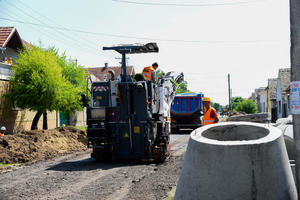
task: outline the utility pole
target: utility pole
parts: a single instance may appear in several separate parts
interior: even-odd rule
[[[298,200],[299,200],[300,196],[300,114],[299,103],[300,101],[299,92],[297,96],[297,91],[299,87],[300,79],[300,0],[290,0],[290,15],[291,49],[291,88],[291,109],[293,116],[293,132],[295,152],[295,159],[296,183],[298,195]]]
[[[230,74],[228,74],[228,89],[229,103],[229,116],[231,113],[231,108],[232,110],[231,105],[231,94],[230,81]]]

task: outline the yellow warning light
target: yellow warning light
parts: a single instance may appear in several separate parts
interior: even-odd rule
[[[138,126],[134,126],[134,133],[139,134],[140,132],[140,127]]]
[[[129,138],[129,134],[126,132],[125,131],[124,138]]]

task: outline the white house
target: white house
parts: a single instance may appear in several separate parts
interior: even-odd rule
[[[286,117],[291,114],[290,105],[290,92],[289,92],[291,76],[291,69],[289,68],[281,68],[283,69],[279,69],[277,81],[276,99],[277,109],[277,116],[278,118],[282,118]]]
[[[265,87],[261,87],[256,89],[255,90],[255,101],[257,105],[258,108],[258,112],[267,112],[267,88]]]

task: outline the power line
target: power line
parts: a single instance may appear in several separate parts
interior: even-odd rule
[[[63,26],[55,22],[55,21],[48,17],[40,13],[24,3],[20,0],[17,1],[22,4],[24,6],[28,8],[32,11],[36,13],[40,16],[46,19],[54,24],[58,26],[63,27]],[[82,41],[86,42],[84,43],[89,42],[90,45],[91,43],[91,46],[94,50],[94,42],[89,41],[87,38],[83,38],[78,35],[76,36],[79,37],[83,40]],[[77,40],[75,39],[71,38],[74,40]],[[69,37],[68,35],[67,37]]]
[[[105,55],[98,53],[99,51],[100,53],[100,48],[99,50],[93,47],[88,47],[84,45],[80,45],[79,47],[78,42],[81,42],[75,39],[77,42],[75,42],[73,38],[73,41],[72,38],[65,34],[58,31],[58,35],[48,33],[50,32],[43,29],[39,29],[35,26],[31,24],[29,24],[32,28],[34,30],[49,38],[54,39],[54,41],[58,41],[62,44],[66,46],[70,46],[69,45],[74,47],[77,49],[86,50],[82,53],[88,52],[98,56],[109,57],[113,57],[111,56]],[[39,21],[45,25],[47,25],[40,20],[21,10],[19,7],[14,6],[13,4],[8,5],[18,9],[20,11],[22,11],[22,14],[26,13],[25,14],[38,21]],[[6,16],[8,16],[16,21],[17,21],[17,18],[22,19],[20,18],[25,18],[15,14],[14,15],[18,17],[16,18],[8,13],[6,9],[5,11],[7,12]],[[67,40],[63,37],[61,37],[61,35],[65,35],[68,40]],[[22,2],[20,0],[18,1]]]
[[[32,28],[34,30],[37,32],[38,32],[42,35],[47,37],[56,41],[58,41],[62,44],[66,46],[70,45],[71,46],[75,47],[76,48],[80,47],[79,46],[72,43],[66,43],[67,41],[63,39],[52,36],[54,35],[49,34],[49,32],[42,30],[44,29],[39,29],[34,26],[29,24]],[[14,15],[13,17],[7,10],[3,10],[5,11],[5,15],[9,17],[14,19]],[[90,51],[87,48],[86,51],[88,51],[91,53],[99,56],[100,55],[101,57],[101,54],[97,54],[94,52]],[[13,14],[17,17],[21,18],[21,17],[15,14]]]
[[[42,29],[38,29],[34,26],[31,25],[34,30],[42,34],[43,35],[44,35],[52,39],[56,40],[58,39],[54,37],[47,32],[43,32]],[[9,17],[14,18],[11,14],[10,16],[10,13],[5,10],[3,11],[7,12],[4,14]],[[15,14],[17,17],[21,17],[19,16]],[[58,41],[60,41],[59,38]]]
[[[6,1],[8,4],[10,6],[18,10],[22,13],[28,16],[34,20],[35,20],[46,26],[48,25],[42,21],[41,20],[36,18],[30,14],[21,9],[17,6],[6,0]],[[78,43],[82,43],[76,39],[72,38],[72,36],[70,35],[66,35],[65,33],[61,32],[56,29],[52,29],[58,34],[59,34],[59,38],[61,36],[65,36],[65,40],[66,39],[72,42],[77,45]],[[93,46],[92,48],[91,47],[85,46],[85,48],[89,48],[94,49],[92,50],[95,50]]]
[[[134,39],[155,41],[172,42],[191,43],[216,43],[214,44],[221,43],[225,43],[223,44],[230,43],[257,43],[274,42],[278,42],[278,40],[245,40],[235,41],[215,40],[190,40],[170,39],[153,38],[143,37],[139,37],[122,35],[112,34],[98,32],[82,31],[84,30],[73,29],[62,27],[58,27],[40,24],[29,22],[18,20],[12,20],[7,18],[1,17],[0,18],[0,19],[8,21],[11,21],[23,24],[28,24],[36,26],[43,27],[51,29],[57,29],[65,31],[74,32],[78,32],[88,34],[96,35],[100,35],[104,36],[121,38]]]
[[[133,1],[121,0],[113,0],[111,1],[117,2],[131,4],[143,5],[154,6],[169,6],[186,7],[201,7],[216,6],[220,6],[237,5],[246,4],[255,3],[263,1],[263,0],[244,1],[234,2],[223,3],[219,3],[201,4],[186,4],[168,3],[162,3],[144,2]]]

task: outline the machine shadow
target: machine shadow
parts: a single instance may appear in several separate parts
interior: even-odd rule
[[[177,133],[177,134],[181,135],[179,134],[184,135],[189,135],[190,134],[195,130],[191,129],[180,129]]]
[[[132,166],[141,165],[156,165],[158,164],[150,160],[141,160],[121,161],[113,161],[97,162],[93,159],[92,158],[88,158],[88,159],[79,160],[75,161],[71,161],[63,162],[48,168],[45,170],[64,171],[90,171],[99,169],[106,170],[112,169],[115,168]]]

